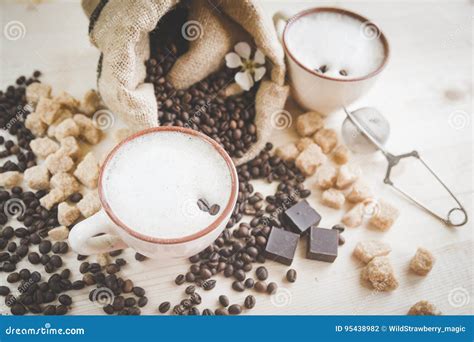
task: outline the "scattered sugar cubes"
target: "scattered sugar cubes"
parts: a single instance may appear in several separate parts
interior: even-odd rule
[[[306,176],[312,176],[316,171],[317,167],[318,167],[326,162],[327,158],[319,146],[313,143],[307,147],[304,151],[300,153],[295,162],[296,167]]]
[[[74,172],[74,176],[76,176],[78,180],[88,188],[93,189],[97,187],[100,170],[99,166],[97,161],[92,153],[88,153],[84,158],[78,165]]]
[[[362,223],[365,209],[365,205],[362,203],[358,203],[352,208],[347,212],[346,212],[342,218],[342,223],[348,227],[353,228],[360,226]]]
[[[340,145],[334,149],[332,156],[332,158],[336,164],[342,165],[347,163],[349,160],[349,153],[350,155],[348,148],[344,145]]]
[[[335,167],[333,167],[330,163],[326,163],[317,169],[316,176],[316,180],[315,182],[318,188],[325,190],[333,187],[336,181],[337,175],[337,171]]]
[[[324,126],[324,121],[320,114],[316,112],[311,111],[298,116],[296,123],[296,130],[299,135],[303,137],[312,135],[313,134]]]
[[[74,166],[74,162],[69,156],[65,155],[60,151],[58,151],[52,154],[51,154],[46,158],[45,163],[46,166],[51,173],[54,174],[61,172],[67,172],[71,170]]]
[[[415,304],[409,309],[408,314],[409,315],[441,315],[441,313],[434,304],[430,303],[430,302],[425,300],[421,300]]]
[[[64,226],[69,226],[73,224],[80,216],[80,212],[78,208],[65,202],[63,202],[58,205],[58,223]]]
[[[0,173],[0,186],[2,186],[8,189],[10,189],[14,187],[19,185],[22,181],[23,178],[21,173],[17,171],[6,171],[8,172]]]
[[[379,256],[374,258],[362,269],[361,276],[362,279],[368,281],[375,290],[382,291],[391,291],[395,290],[398,286],[398,282],[395,276],[394,271],[392,267],[388,257],[384,256]]]
[[[371,226],[379,230],[384,231],[390,229],[393,224],[399,216],[399,212],[397,208],[386,202],[382,200],[379,200],[376,205],[376,209],[369,222],[370,222]]]
[[[299,151],[295,144],[294,143],[290,143],[283,146],[278,147],[275,152],[277,156],[286,161],[291,161],[295,160],[298,156],[299,155]]]
[[[100,210],[101,206],[99,196],[95,190],[94,192],[90,192],[84,196],[82,200],[77,204],[77,207],[80,211],[82,215],[86,218],[91,216]]]
[[[384,242],[376,240],[370,240],[358,242],[353,252],[353,254],[357,259],[366,264],[376,257],[388,255],[391,251],[390,245]]]
[[[343,205],[345,201],[345,197],[343,193],[339,190],[335,189],[330,189],[326,190],[322,193],[321,202],[324,205],[331,208],[338,209],[342,208]]]
[[[411,260],[410,265],[410,269],[415,273],[419,275],[424,276],[428,274],[431,270],[434,264],[435,259],[431,252],[424,248],[418,248],[415,255]]]
[[[363,181],[359,179],[352,186],[351,190],[347,193],[346,197],[347,201],[351,202],[352,203],[358,203],[371,198],[373,196],[372,191],[368,185]]]
[[[336,131],[332,129],[325,128],[318,130],[314,135],[314,141],[321,147],[322,151],[326,154],[330,153],[336,146],[338,142],[338,139]]]
[[[354,183],[358,178],[360,174],[360,170],[357,166],[353,165],[342,165],[339,169],[338,175],[337,177],[336,184],[337,188],[342,189],[344,189],[348,187]]]
[[[43,165],[38,165],[29,168],[25,170],[24,175],[24,179],[27,185],[32,189],[36,190],[40,190],[49,189],[50,185],[50,175],[48,169]]]
[[[41,98],[50,98],[52,90],[52,86],[42,83],[38,82],[34,82],[29,85],[26,89],[26,98],[28,103],[34,105],[38,103]]]
[[[314,142],[311,138],[306,137],[299,139],[299,140],[296,145],[297,149],[301,152],[306,149],[309,145],[313,144]]]
[[[60,147],[58,143],[51,139],[47,137],[43,137],[45,138],[37,138],[33,140],[30,142],[30,146],[34,154],[39,157],[43,159],[47,157],[51,154],[56,152]]]

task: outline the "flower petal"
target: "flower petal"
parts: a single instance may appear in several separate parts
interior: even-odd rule
[[[245,42],[240,42],[235,45],[234,49],[237,54],[243,58],[248,59],[250,58],[251,50],[251,48],[249,44]]]
[[[244,90],[247,91],[253,86],[254,82],[252,77],[249,71],[242,71],[244,72],[240,72],[236,73],[235,78],[236,83]]]
[[[229,68],[236,68],[242,66],[242,64],[241,57],[237,54],[235,52],[231,52],[225,55],[226,66]]]
[[[259,49],[257,49],[255,53],[254,60],[255,63],[261,65],[265,64],[265,56],[261,50]]]
[[[254,68],[254,78],[256,82],[257,82],[262,79],[266,72],[266,68],[264,67]]]

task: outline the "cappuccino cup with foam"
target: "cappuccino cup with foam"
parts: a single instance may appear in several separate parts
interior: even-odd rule
[[[99,212],[76,225],[72,230],[69,237],[71,246],[77,253],[85,255],[102,253],[130,246],[140,253],[152,258],[174,257],[183,258],[196,254],[213,242],[225,227],[235,206],[238,192],[238,181],[235,166],[225,150],[212,139],[196,131],[178,127],[159,127],[140,132],[130,137],[113,149],[102,166],[99,182],[99,195],[102,207]],[[220,210],[211,213],[198,205],[199,200],[212,204]]]

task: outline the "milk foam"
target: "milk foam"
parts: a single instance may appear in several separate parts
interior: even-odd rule
[[[218,216],[225,207],[230,197],[231,189],[231,174],[225,161],[210,143],[198,138],[174,132],[160,132],[144,135],[123,145],[108,163],[103,177],[104,193],[106,199],[115,215],[129,227],[138,232],[148,236],[162,238],[175,238],[190,235],[210,225],[218,217],[199,210],[197,200],[204,197],[210,204],[218,204],[221,209]]]
[[[335,78],[348,79],[366,76],[377,69],[382,64],[385,54],[384,47],[379,37],[380,33],[376,30],[371,30],[369,25],[349,16],[337,13],[328,12],[307,14],[292,23],[288,30],[286,37],[286,43],[289,50],[294,57],[306,67],[313,70],[325,65],[328,70],[323,74]],[[340,75],[339,70],[347,71],[347,76]]]

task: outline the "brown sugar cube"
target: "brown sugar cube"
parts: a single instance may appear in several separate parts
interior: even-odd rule
[[[64,226],[69,226],[73,224],[80,216],[80,212],[78,208],[65,202],[63,202],[58,205],[58,223]]]
[[[411,260],[410,265],[410,269],[417,274],[424,276],[428,274],[431,270],[434,264],[435,259],[431,252],[426,249],[422,248],[418,248],[415,255]]]
[[[67,172],[71,170],[74,166],[74,161],[68,156],[63,154],[62,151],[58,151],[52,154],[51,154],[46,158],[45,163],[45,164],[48,169],[53,175],[60,172]]]
[[[28,103],[35,105],[38,103],[41,98],[50,98],[52,89],[50,85],[44,84],[45,83],[34,82],[29,85],[26,89],[26,98]]]
[[[304,137],[299,140],[296,145],[297,149],[301,152],[306,149],[309,145],[313,144],[314,142],[311,138],[307,137]]]
[[[96,189],[99,176],[99,170],[100,172],[99,166],[93,154],[89,152],[84,158],[78,165],[74,173],[78,180],[87,187],[91,189]]]
[[[67,239],[69,234],[69,230],[67,227],[63,226],[59,226],[48,231],[48,236],[51,240],[58,241],[62,241]]]
[[[40,200],[40,204],[45,208],[49,210],[56,204],[57,204],[65,200],[68,197],[59,189],[52,189],[47,195],[43,196]]]
[[[74,111],[78,108],[80,104],[79,101],[70,94],[65,91],[61,91],[59,94],[53,97],[53,101],[57,102],[58,103],[62,106],[69,109]]]
[[[56,188],[61,190],[67,196],[69,196],[74,193],[79,191],[80,189],[80,185],[79,183],[74,176],[68,173],[63,172],[59,172],[52,176],[51,181],[50,179],[51,188]]]
[[[101,206],[101,205],[98,194],[94,191],[89,193],[85,195],[81,201],[77,204],[77,207],[80,211],[82,215],[86,218],[94,214],[100,210]]]
[[[363,203],[360,203],[355,205],[352,209],[345,213],[342,219],[342,223],[348,227],[353,228],[357,227],[361,225],[363,221],[364,209],[365,207]]]
[[[415,304],[409,309],[408,314],[409,315],[441,315],[441,313],[434,304],[431,303],[425,300],[421,300]]]
[[[352,165],[344,165],[339,168],[339,170],[336,182],[336,187],[340,189],[344,189],[348,187],[354,183],[358,178],[360,173],[360,171],[356,166]]]
[[[69,109],[65,108],[61,108],[55,120],[51,125],[57,126],[65,120],[68,119],[72,118],[73,116],[72,112]]]
[[[50,175],[48,169],[43,165],[38,165],[29,168],[25,170],[24,175],[24,179],[26,183],[31,189],[38,190],[49,189],[50,185]]]
[[[49,125],[53,123],[61,112],[61,106],[60,104],[55,102],[51,99],[42,97],[44,98],[40,98],[40,99],[36,108],[36,112],[40,115],[41,120],[45,123]]]
[[[364,182],[360,180],[358,180],[353,184],[351,189],[349,193],[347,193],[346,198],[349,202],[354,203],[358,203],[363,201],[372,197],[372,192],[369,186]]]
[[[99,108],[101,104],[101,102],[100,97],[96,91],[91,89],[92,90],[87,91],[84,96],[80,103],[80,111],[88,116],[92,116]]]
[[[316,173],[316,185],[321,189],[325,190],[330,188],[334,186],[336,180],[337,174],[337,170],[333,166],[328,163],[325,163],[319,167]]]
[[[46,133],[47,127],[47,125],[42,121],[40,116],[38,113],[34,112],[29,114],[26,118],[25,123],[25,127],[29,129],[33,134],[34,135],[38,137],[42,136]]]
[[[66,137],[71,136],[75,137],[79,136],[80,132],[80,129],[76,122],[72,118],[68,118],[63,121],[59,124],[57,126],[55,130],[55,137],[58,141]]]
[[[345,197],[343,193],[341,191],[334,189],[327,189],[329,190],[325,190],[322,194],[321,201],[322,204],[331,208],[338,209],[340,209],[343,205],[345,201]]]
[[[382,291],[391,291],[395,290],[398,286],[398,282],[396,278],[392,267],[388,257],[384,256],[379,256],[374,258],[362,269],[361,276],[363,280],[369,281],[372,286],[375,290]]]
[[[379,230],[384,231],[390,229],[393,224],[399,216],[399,212],[397,208],[384,201],[381,200],[377,202],[376,209],[369,222],[370,222],[371,226]]]
[[[290,143],[283,146],[278,147],[275,152],[277,156],[286,161],[291,161],[295,160],[298,156],[299,155],[299,151],[294,143]]]
[[[33,140],[30,142],[30,146],[34,154],[38,157],[43,158],[43,159],[47,157],[51,154],[56,152],[59,148],[59,144],[51,139],[47,137],[43,137],[45,138],[37,138]]]
[[[350,153],[347,147],[343,145],[339,145],[339,146],[335,148],[332,155],[332,160],[333,158],[334,162],[340,165],[346,164],[348,162]]]
[[[354,256],[361,261],[366,264],[376,257],[380,256],[384,256],[388,255],[391,251],[391,247],[386,243],[381,241],[373,240],[366,241],[362,241],[357,244],[353,252]]]
[[[50,125],[47,129],[47,133],[46,133],[48,137],[53,138],[55,138],[55,131],[57,126],[55,125]]]
[[[21,173],[17,171],[6,171],[8,172],[0,173],[0,186],[2,186],[8,189],[10,189],[21,184],[22,181],[22,177],[23,178]]]
[[[314,174],[317,168],[318,167],[326,162],[327,158],[326,157],[319,146],[313,143],[307,147],[304,151],[300,153],[295,162],[296,167],[306,176],[310,176]]]
[[[314,134],[313,138],[316,143],[321,147],[322,151],[326,154],[330,153],[336,146],[338,142],[338,139],[336,131],[332,129],[322,128],[324,129],[319,130]]]
[[[296,129],[297,133],[301,136],[310,136],[323,127],[324,123],[323,119],[318,112],[308,112],[297,117],[296,124]]]
[[[75,159],[79,156],[80,152],[80,148],[78,143],[77,142],[76,138],[69,136],[71,137],[67,137],[60,140],[60,147],[59,151],[63,154],[69,156],[74,159]]]
[[[100,141],[101,133],[100,129],[97,128],[92,120],[86,116],[82,114],[74,114],[74,120],[80,128],[80,135],[84,140],[90,144],[96,144]]]

